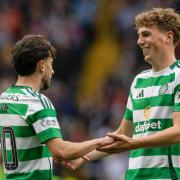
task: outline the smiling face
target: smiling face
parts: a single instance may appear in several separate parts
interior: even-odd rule
[[[167,48],[166,50],[167,37],[167,33],[164,32],[160,30],[155,26],[150,26],[152,27],[140,27],[138,31],[138,39],[137,43],[141,48],[142,49],[145,61],[146,61],[151,64],[158,58],[158,59],[162,59],[166,53]]]

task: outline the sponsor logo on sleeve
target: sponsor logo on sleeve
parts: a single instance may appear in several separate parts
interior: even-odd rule
[[[57,123],[57,121],[55,120],[42,120],[41,123],[42,126],[47,127],[56,127]]]

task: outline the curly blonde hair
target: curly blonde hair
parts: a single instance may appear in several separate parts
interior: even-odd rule
[[[174,35],[173,41],[175,45],[179,40],[180,36],[180,15],[177,13],[176,13],[174,9],[170,8],[154,8],[148,11],[145,11],[139,14],[135,17],[135,23],[137,31],[140,27],[150,27],[154,25],[159,29],[166,32],[167,31],[171,31],[175,34]]]

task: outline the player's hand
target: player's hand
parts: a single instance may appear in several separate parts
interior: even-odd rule
[[[70,170],[74,170],[73,166],[72,165],[71,161],[67,161],[63,160],[63,162],[62,160],[60,164],[64,167]]]
[[[133,139],[128,137],[124,135],[119,135],[115,133],[108,133],[107,136],[109,136],[109,137],[114,139],[114,142],[108,145],[100,146],[102,147],[97,148],[97,150],[108,153],[112,154],[116,153],[120,153],[131,149],[133,148]]]
[[[68,167],[69,165],[68,169],[72,170],[76,170],[77,169],[81,166],[82,166],[82,164],[90,160],[86,157],[84,155],[83,157],[73,160],[69,161]]]
[[[80,158],[73,160],[71,160],[71,164],[72,170],[75,170],[82,166],[84,163],[88,161],[87,159],[83,157],[84,158]]]
[[[106,136],[102,138],[100,138],[99,148],[100,147],[101,147],[109,145],[115,142],[115,139],[110,137],[111,136]]]
[[[83,156],[83,157],[73,160],[65,161],[61,161],[61,165],[66,168],[70,170],[75,170],[79,168],[83,163],[89,161],[89,159],[87,157]]]

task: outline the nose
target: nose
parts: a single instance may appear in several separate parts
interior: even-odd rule
[[[54,70],[52,68],[52,74],[54,74]]]
[[[141,46],[142,45],[144,44],[144,41],[142,37],[140,36],[139,35],[137,42],[137,44]]]

